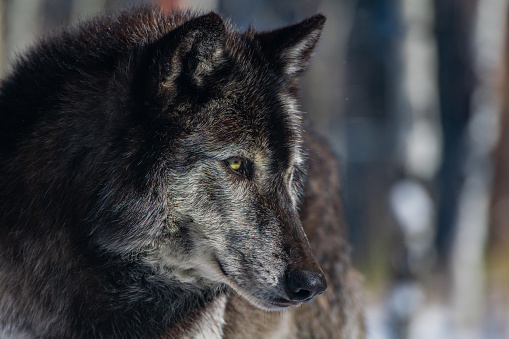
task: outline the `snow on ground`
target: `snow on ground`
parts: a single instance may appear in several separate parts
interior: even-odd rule
[[[409,320],[407,330],[408,336],[398,336],[395,327],[391,325],[393,322],[388,315],[392,313],[387,308],[388,303],[385,301],[381,302],[369,302],[366,309],[367,339],[397,339],[401,338],[416,339],[509,339],[509,311],[506,309],[501,309],[499,305],[491,305],[484,316],[483,319],[479,320],[480,326],[469,326],[472,324],[464,324],[460,325],[456,324],[452,308],[445,303],[435,302],[429,302],[420,307]]]

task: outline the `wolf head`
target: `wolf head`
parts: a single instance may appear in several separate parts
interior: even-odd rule
[[[145,147],[158,148],[152,155],[160,178],[159,194],[164,203],[165,219],[157,233],[151,228],[150,245],[146,247],[148,260],[185,282],[205,280],[227,284],[258,307],[274,310],[310,301],[326,289],[325,277],[311,252],[300,222],[297,208],[305,173],[300,117],[297,107],[296,96],[298,75],[304,70],[324,24],[324,16],[318,15],[293,26],[266,33],[257,34],[251,31],[241,34],[228,27],[217,14],[212,13],[191,20],[138,50],[125,67],[132,69],[130,86],[134,119],[141,129],[146,131],[150,140]],[[122,246],[136,251],[128,237],[124,237]]]
[[[278,309],[308,301],[326,289],[324,276],[312,255],[300,222],[297,207],[305,170],[304,157],[301,147],[301,125],[295,97],[297,76],[304,70],[324,23],[323,16],[316,16],[299,24],[268,33],[236,35],[226,31],[224,23],[215,13],[194,19],[173,31],[149,48],[147,65],[141,77],[148,81],[148,107],[156,108],[158,118],[177,125],[182,134],[173,145],[177,157],[171,158],[166,175],[168,186],[166,193],[168,214],[174,220],[168,221],[167,238],[158,243],[162,260],[168,265],[186,269],[188,274],[226,283],[258,307],[269,309]]]
[[[302,129],[297,104],[298,77],[305,69],[326,19],[320,14],[291,26],[266,33],[238,32],[215,13],[197,17],[182,15],[167,19],[154,14],[115,19],[101,25],[89,24],[52,45],[42,45],[17,67],[17,74],[48,73],[43,77],[47,83],[37,94],[43,103],[27,105],[26,115],[23,129],[34,131],[20,143],[18,150],[27,159],[41,159],[30,164],[24,158],[16,162],[27,168],[26,184],[46,188],[39,199],[34,198],[33,206],[39,205],[45,221],[73,228],[73,237],[86,239],[87,247],[138,259],[189,286],[198,284],[228,285],[256,306],[269,310],[278,310],[308,302],[327,288],[325,278],[309,247],[298,214],[299,197],[305,176],[305,157],[302,147]],[[12,84],[28,89],[37,78],[16,78],[16,72],[3,90],[8,95]],[[10,134],[4,123],[6,143],[14,144],[18,134]],[[61,200],[44,206],[45,198],[51,195]],[[40,58],[52,49],[53,63]],[[72,217],[71,222],[61,223],[65,212]],[[48,116],[45,120],[38,119],[39,110]],[[3,110],[8,111],[11,104],[3,101]],[[69,51],[76,54],[74,59],[68,57]],[[27,173],[33,169],[45,174]],[[26,100],[37,100],[27,94]],[[81,247],[84,241],[74,241]],[[38,111],[28,110],[37,105]]]

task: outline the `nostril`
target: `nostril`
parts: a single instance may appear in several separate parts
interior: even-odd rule
[[[312,292],[308,290],[302,289],[296,289],[293,293],[293,298],[299,300],[304,300],[308,299],[312,297]]]
[[[292,301],[307,302],[311,301],[315,296],[325,292],[327,285],[324,275],[320,272],[300,270],[292,270],[287,275],[287,289],[289,296]]]

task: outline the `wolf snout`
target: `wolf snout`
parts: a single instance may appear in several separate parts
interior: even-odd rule
[[[287,292],[289,299],[294,302],[308,302],[313,301],[314,297],[326,291],[327,287],[327,283],[323,272],[319,271],[300,270],[296,269],[288,272],[286,276]]]

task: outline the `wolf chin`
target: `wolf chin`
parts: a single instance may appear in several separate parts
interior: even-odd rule
[[[335,163],[317,160],[321,155],[333,159],[324,145],[308,134],[304,134],[297,101],[298,81],[319,38],[325,19],[321,14],[297,24],[269,32],[239,31],[213,13],[202,15],[180,11],[167,16],[152,8],[139,8],[85,22],[45,38],[17,60],[0,88],[0,333],[2,337],[69,338],[116,337],[120,338],[247,337],[355,337],[363,332],[357,298],[356,279],[350,268],[340,217]],[[313,255],[301,221],[326,268],[324,273]],[[329,278],[329,291],[317,302],[306,304],[327,290],[326,273]],[[272,316],[265,311],[284,311]],[[307,161],[306,149],[314,155]]]

